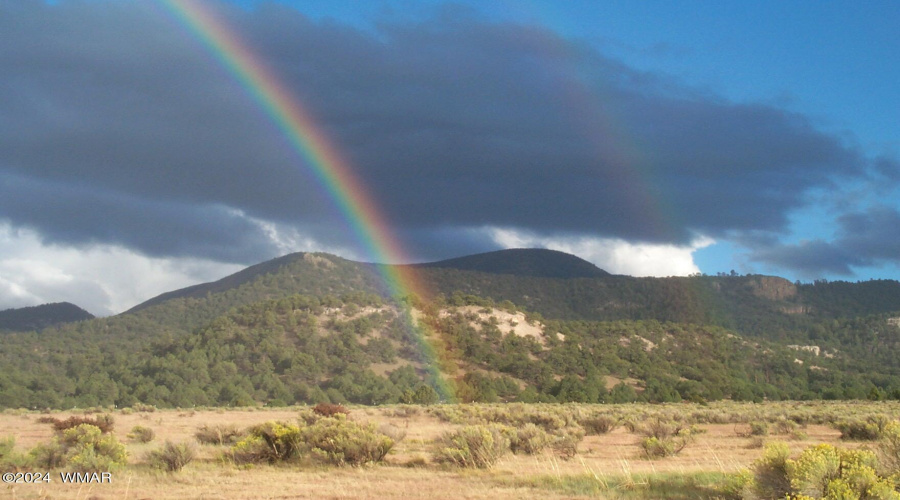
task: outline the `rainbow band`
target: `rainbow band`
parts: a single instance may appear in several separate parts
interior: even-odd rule
[[[205,8],[197,0],[160,0],[163,5],[187,28],[232,75],[276,125],[294,150],[298,153],[337,206],[368,253],[373,259],[385,284],[393,297],[402,298],[412,294],[427,297],[426,289],[419,285],[412,269],[408,266],[399,266],[387,264],[409,262],[375,202],[323,133],[319,131],[309,113],[300,106],[280,82],[240,40],[212,10]],[[434,350],[421,329],[422,325],[413,332],[438,391],[444,398],[452,398],[452,392],[437,368]],[[410,325],[416,324],[407,308],[407,320]]]

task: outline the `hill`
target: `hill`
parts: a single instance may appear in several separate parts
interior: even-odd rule
[[[63,302],[0,311],[0,330],[21,331],[41,330],[47,327],[64,323],[83,321],[94,318],[92,314],[71,303]]]
[[[792,283],[779,277],[747,275],[640,278],[611,275],[573,256],[547,251],[511,250],[413,266],[422,282],[438,294],[432,302],[388,297],[375,266],[320,253],[296,253],[256,265],[218,281],[166,293],[117,316],[62,324],[34,332],[9,332],[0,337],[0,407],[61,407],[143,403],[174,406],[343,401],[371,404],[401,401],[423,401],[453,394],[465,401],[672,401],[676,400],[900,397],[900,283],[893,281]],[[408,315],[409,303],[418,308]]]
[[[559,251],[544,249],[507,249],[450,259],[436,262],[414,265],[417,268],[438,268],[453,269],[463,271],[474,271],[493,274],[502,274],[520,276],[552,278],[592,278],[610,276],[610,274],[591,263],[576,256]]]

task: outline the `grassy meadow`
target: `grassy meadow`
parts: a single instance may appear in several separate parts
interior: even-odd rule
[[[4,470],[48,470],[32,461],[29,451],[55,440],[54,421],[111,415],[111,434],[126,448],[127,464],[114,470],[109,484],[64,484],[55,473],[50,483],[2,484],[1,498],[30,499],[217,499],[360,498],[455,498],[486,499],[595,497],[600,498],[749,498],[747,480],[769,442],[785,442],[792,458],[814,445],[831,444],[843,449],[875,448],[878,442],[870,436],[852,433],[852,423],[872,423],[881,425],[900,416],[899,402],[815,402],[750,403],[590,405],[510,404],[350,407],[345,420],[357,423],[392,442],[384,457],[358,466],[332,460],[335,456],[305,452],[280,460],[237,460],[236,444],[199,443],[198,430],[237,430],[234,440],[246,439],[247,430],[272,421],[297,424],[313,414],[308,407],[166,410],[151,407],[44,413],[10,409],[0,414],[0,439],[8,442]],[[512,436],[513,453],[509,442],[483,467],[465,466],[446,450],[453,445],[447,436],[464,428]],[[169,473],[151,465],[148,454],[168,443],[189,443],[195,457],[179,471]],[[531,429],[539,438],[520,439],[524,429]]]

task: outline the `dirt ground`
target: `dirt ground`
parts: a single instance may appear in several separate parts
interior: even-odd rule
[[[50,483],[1,485],[0,498],[29,499],[230,499],[361,498],[462,498],[466,499],[571,498],[561,493],[528,485],[528,478],[582,476],[608,478],[654,473],[731,472],[748,466],[763,453],[760,447],[751,447],[751,438],[743,436],[744,429],[735,424],[698,424],[703,432],[677,456],[655,460],[643,459],[639,445],[641,437],[621,427],[605,435],[585,437],[575,458],[565,459],[549,450],[535,456],[507,454],[491,471],[460,470],[431,463],[435,438],[456,427],[422,411],[407,419],[389,408],[352,408],[351,419],[391,425],[405,431],[407,436],[394,447],[384,464],[361,468],[260,466],[238,468],[222,459],[222,446],[197,445],[198,457],[181,472],[169,474],[156,471],[143,464],[143,455],[167,441],[197,443],[193,435],[201,425],[227,424],[242,428],[271,420],[296,421],[299,409],[216,410],[159,410],[151,412],[112,412],[115,419],[114,435],[128,447],[130,467],[113,473],[110,484],[64,484],[55,472]],[[40,443],[52,440],[53,432],[49,423],[39,423],[40,413],[6,412],[0,416],[0,438],[15,436],[16,449],[23,452]],[[798,440],[785,436],[767,436],[767,440],[784,440],[796,454],[812,444],[829,443],[852,447],[860,444],[840,442],[839,432],[828,426],[810,425],[803,430],[807,437]],[[150,427],[156,434],[151,443],[136,443],[126,436],[134,426]],[[58,412],[49,416],[60,419],[84,413]]]

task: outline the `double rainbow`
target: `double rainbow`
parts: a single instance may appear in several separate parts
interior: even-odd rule
[[[369,255],[376,263],[380,275],[391,295],[401,298],[411,295],[427,297],[426,289],[420,285],[411,267],[386,264],[408,262],[406,255],[380,210],[359,179],[322,132],[318,128],[309,113],[300,106],[279,80],[239,38],[216,13],[195,0],[160,0],[163,5],[200,41],[223,67],[234,77],[277,127],[332,199]],[[427,368],[441,397],[453,399],[452,390],[440,374],[435,357],[434,349],[423,331],[424,325],[417,326],[407,308],[407,322],[411,327]]]

